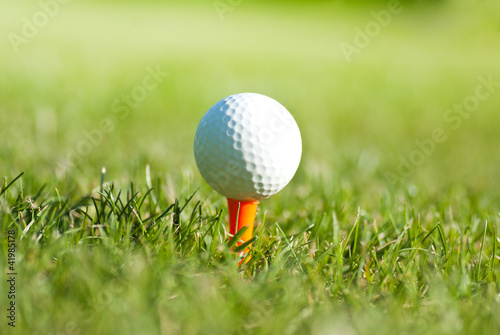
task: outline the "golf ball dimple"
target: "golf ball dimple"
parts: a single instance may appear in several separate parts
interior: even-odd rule
[[[195,161],[202,176],[212,188],[223,196],[236,200],[259,200],[267,198],[283,189],[293,177],[299,165],[302,152],[302,143],[299,129],[292,115],[278,102],[264,95],[253,93],[242,93],[233,95],[219,101],[208,110],[200,122],[194,140],[194,149]]]

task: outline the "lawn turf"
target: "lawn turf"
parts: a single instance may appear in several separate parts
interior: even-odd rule
[[[500,332],[499,169],[500,86],[492,85],[490,94],[468,113],[448,112],[473,97],[485,81],[500,82],[499,5],[492,1],[404,2],[401,12],[349,61],[339,45],[352,44],[358,31],[374,20],[373,12],[388,9],[385,2],[350,6],[340,1],[279,4],[244,1],[220,17],[211,1],[173,2],[169,4],[107,1],[103,2],[69,2],[16,53],[5,37],[0,54],[0,174],[6,178],[0,195],[0,223],[3,234],[0,265],[7,270],[7,233],[14,229],[16,240],[16,329],[7,326],[8,285],[0,285],[1,313],[0,334],[306,334],[491,334]],[[251,261],[241,268],[227,246],[225,199],[210,190],[197,171],[192,154],[193,133],[204,112],[219,99],[236,92],[258,92],[275,98],[291,111],[300,126],[304,144],[303,163],[291,184],[277,195],[260,203]],[[20,33],[24,17],[30,18],[41,9],[37,2],[17,4],[1,1],[0,31]],[[162,73],[155,88],[129,108],[124,101],[154,71]],[[433,140],[437,128],[440,141]]]

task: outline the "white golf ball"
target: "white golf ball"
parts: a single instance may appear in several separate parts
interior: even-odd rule
[[[194,140],[194,149],[195,161],[202,176],[212,188],[223,196],[236,200],[259,200],[267,198],[283,189],[291,181],[297,170],[300,162],[302,151],[302,144],[300,132],[297,123],[289,112],[278,102],[264,95],[252,93],[242,93],[229,96],[219,101],[208,110],[200,122]]]

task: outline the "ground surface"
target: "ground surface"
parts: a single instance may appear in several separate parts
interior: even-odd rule
[[[383,2],[350,6],[342,2],[228,2],[206,2],[140,3],[132,1],[70,2],[48,10],[35,1],[21,4],[0,1],[0,32],[3,37],[0,55],[0,175],[6,177],[0,196],[0,223],[2,232],[0,301],[2,334],[403,334],[492,334],[500,332],[499,144],[500,107],[500,6],[494,1],[405,2],[387,17],[390,6]],[[209,189],[196,170],[191,147],[196,127],[204,112],[219,99],[236,92],[257,92],[273,97],[287,107],[300,125],[304,144],[303,162],[294,180],[284,191],[260,204],[251,261],[242,268],[228,250],[224,199]],[[5,285],[10,265],[17,271],[15,299],[8,298],[10,287]],[[16,301],[16,329],[8,326],[6,306]],[[16,240],[15,263],[9,264],[8,235]],[[44,23],[43,11],[52,13]]]

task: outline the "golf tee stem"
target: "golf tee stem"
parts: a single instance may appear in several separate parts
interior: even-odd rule
[[[230,199],[228,198],[229,217],[230,227],[230,234],[235,235],[240,229],[244,227],[248,227],[247,229],[240,239],[243,243],[248,241],[252,238],[255,218],[259,201],[241,201]],[[243,254],[247,253],[249,249],[247,248],[243,253]],[[241,242],[237,242],[237,245],[241,245]]]

